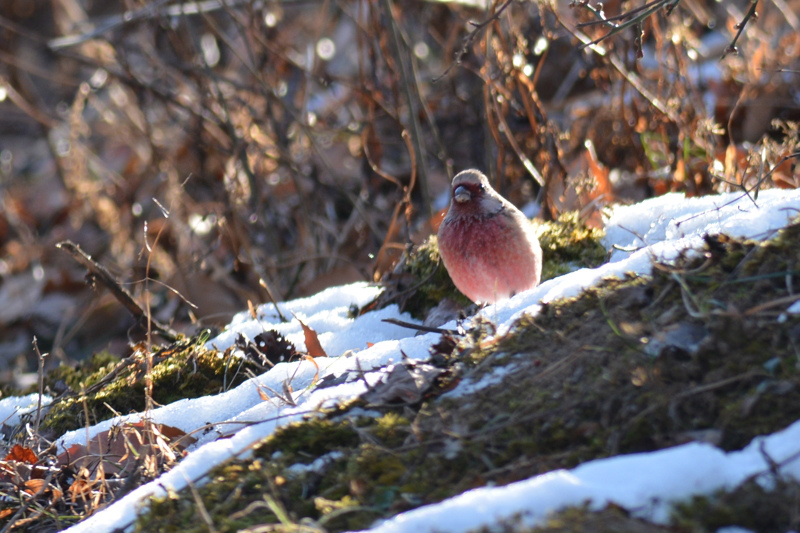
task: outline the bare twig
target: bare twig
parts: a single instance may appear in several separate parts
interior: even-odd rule
[[[454,60],[442,74],[432,80],[434,84],[449,74],[453,67],[460,65],[463,57],[469,52],[469,48],[478,36],[488,25],[499,17],[512,2],[514,0],[505,0],[501,6],[491,13],[487,19],[481,22],[469,22],[475,28],[465,37],[461,48],[456,54]]]
[[[456,330],[424,326],[425,325],[415,324],[392,318],[388,318],[386,319],[382,319],[382,321],[406,328],[432,333],[446,334],[462,336],[465,334]]]
[[[721,59],[723,59],[730,54],[738,54],[738,48],[736,44],[750,19],[753,18],[757,19],[758,17],[756,10],[757,8],[758,0],[751,0],[751,6],[741,22],[735,26],[738,30],[731,43],[724,51]]]
[[[533,163],[527,156],[519,145],[514,136],[514,133],[507,122],[500,108],[497,98],[493,97],[490,101],[494,109],[497,119],[503,127],[499,130],[503,132],[511,147],[523,166],[534,180],[543,188],[546,182]]]
[[[39,435],[39,430],[41,418],[42,402],[44,383],[44,367],[45,359],[48,354],[47,353],[43,354],[39,350],[37,337],[33,336],[33,348],[37,355],[38,363],[38,392],[37,409],[34,430],[35,435]]]
[[[77,245],[71,241],[62,241],[55,246],[69,253],[78,262],[88,270],[93,281],[97,280],[111,292],[114,296],[143,327],[147,327],[148,322],[152,324],[153,329],[166,340],[173,342],[177,340],[179,336],[178,332],[154,319],[136,302],[130,292],[119,283],[104,266],[94,260]]]
[[[36,492],[27,496],[22,503],[13,516],[9,518],[4,527],[0,529],[0,533],[6,533],[23,525],[25,521],[30,521],[30,519],[22,519],[29,508],[36,503],[38,498],[45,493],[46,490],[50,489],[50,483],[53,477],[53,471],[50,471]]]
[[[2,74],[0,74],[0,84],[4,89],[9,100],[21,110],[37,122],[49,128],[53,128],[57,126],[57,121],[44,113],[36,106],[26,100]]]
[[[277,300],[274,295],[270,287],[264,279],[263,277],[259,277],[259,285],[264,289],[267,294],[270,301],[273,305],[282,323],[283,322],[288,322],[288,319],[284,316],[279,307]]]
[[[598,38],[590,42],[583,44],[581,48],[586,48],[597,44],[606,39],[631,27],[636,27],[641,25],[643,21],[664,7],[668,15],[681,0],[654,0],[654,1],[632,10],[614,17],[606,18],[602,13],[587,2],[578,2],[575,4],[586,8],[600,18],[600,20],[578,24],[578,28],[594,24],[606,24],[612,28],[609,32]],[[630,17],[632,18],[620,24],[614,24],[613,21],[622,19]]]
[[[380,4],[389,23],[391,34],[390,42],[399,70],[401,81],[408,105],[408,119],[411,139],[415,150],[418,155],[416,169],[419,179],[424,213],[428,216],[432,216],[433,212],[427,175],[427,170],[424,157],[425,153],[422,141],[418,110],[420,97],[416,79],[411,68],[408,46],[403,38],[397,21],[394,16],[392,0],[381,0]]]
[[[217,531],[214,527],[214,522],[192,480],[188,478],[185,474],[181,474],[188,488],[195,503],[198,513],[209,533],[217,533]]]
[[[665,103],[648,89],[637,74],[628,70],[620,59],[616,56],[612,54],[608,54],[604,48],[593,42],[586,34],[564,22],[556,11],[553,8],[551,11],[561,26],[571,33],[575,37],[583,43],[584,47],[591,50],[602,57],[606,57],[610,63],[636,91],[650,103],[653,107],[673,121],[677,123],[679,118],[675,112],[667,107]]]

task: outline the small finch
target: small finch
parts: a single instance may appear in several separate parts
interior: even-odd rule
[[[438,230],[438,240],[440,255],[451,278],[458,289],[475,303],[493,303],[536,286],[540,282],[542,263],[542,251],[530,221],[512,204],[496,192],[490,185],[486,176],[478,170],[471,169],[460,172],[452,181],[452,197],[449,209]]]

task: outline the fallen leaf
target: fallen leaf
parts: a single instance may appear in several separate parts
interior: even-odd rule
[[[296,320],[297,319],[303,329],[304,333],[306,348],[309,356],[314,357],[327,357],[326,353],[320,344],[317,333],[313,329],[308,326],[293,313],[292,314]]]
[[[4,460],[0,461],[0,480],[10,482],[19,483],[21,480],[44,477],[44,468],[35,466],[38,459],[36,455],[33,451],[18,444],[15,444]]]
[[[15,444],[4,459],[4,461],[15,461],[30,464],[35,464],[38,460],[38,458],[34,452],[30,449],[17,444]]]
[[[25,492],[31,495],[42,494],[48,494],[52,495],[51,502],[55,502],[61,499],[63,492],[55,486],[49,484],[42,479],[31,479],[24,482]]]
[[[134,468],[140,455],[144,454],[146,461],[157,461],[173,462],[177,459],[173,451],[166,453],[163,448],[169,446],[166,441],[170,441],[172,447],[180,451],[194,443],[196,439],[175,427],[141,421],[134,423],[125,423],[98,434],[90,440],[88,446],[75,444],[57,456],[58,465],[79,469],[85,468],[97,475],[102,470],[110,474],[126,474],[130,468]]]

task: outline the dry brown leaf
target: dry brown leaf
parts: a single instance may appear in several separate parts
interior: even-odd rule
[[[24,490],[29,494],[34,495],[38,493],[44,489],[47,485],[44,479],[31,479],[24,482],[23,484],[25,488]]]
[[[34,452],[30,449],[17,444],[15,444],[4,459],[4,461],[15,461],[34,465],[38,460],[38,458]]]
[[[42,494],[48,494],[52,495],[52,502],[55,502],[61,499],[63,492],[55,486],[50,485],[43,479],[29,479],[23,483],[25,492],[31,495]]]
[[[781,154],[782,161],[772,169],[772,172],[771,178],[776,187],[784,189],[792,189],[797,188],[800,183],[800,175],[793,172],[793,166],[794,162],[791,157],[785,157],[790,154],[785,153]]]
[[[86,481],[90,476],[89,470],[81,468],[70,486],[68,490],[70,494],[70,500],[72,503],[76,503],[79,497],[82,501],[86,501],[91,494],[94,486],[97,482],[93,481]]]
[[[34,466],[38,459],[36,455],[33,451],[18,444],[15,444],[4,460],[0,461],[0,480],[18,483],[27,479],[44,477],[43,468]]]
[[[326,353],[320,344],[317,333],[313,329],[308,326],[293,313],[292,314],[296,320],[297,319],[303,329],[304,333],[306,348],[308,355],[312,357],[327,357]]]

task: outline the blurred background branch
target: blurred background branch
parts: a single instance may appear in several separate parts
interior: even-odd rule
[[[53,365],[107,348],[121,355],[144,332],[107,291],[87,288],[84,270],[54,248],[57,242],[73,240],[138,299],[148,281],[153,318],[183,333],[228,322],[231,314],[265,298],[260,279],[278,301],[351,281],[379,279],[393,268],[408,245],[422,242],[436,228],[453,173],[474,166],[487,172],[498,190],[530,214],[549,219],[575,209],[591,224],[602,227],[602,207],[678,190],[692,195],[754,187],[797,187],[797,145],[800,0],[760,3],[740,12],[736,3],[699,0],[632,2],[505,2],[486,4],[413,0],[223,0],[102,3],[85,0],[0,0],[0,376],[6,382],[37,367],[29,345],[34,334]],[[739,52],[719,59],[731,45]],[[171,205],[168,221],[159,205]]]

